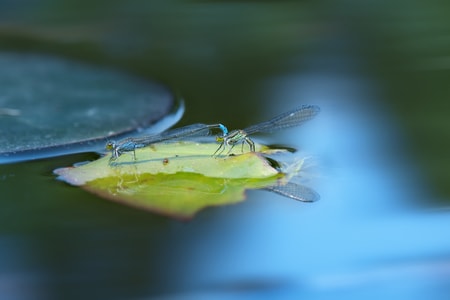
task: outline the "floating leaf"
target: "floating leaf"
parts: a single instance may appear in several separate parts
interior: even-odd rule
[[[36,153],[30,158],[50,156],[50,150],[64,147],[67,152],[77,152],[74,144],[98,141],[104,142],[104,137],[125,133],[150,124],[167,115],[174,108],[174,96],[168,89],[160,85],[112,70],[91,66],[77,62],[49,56],[32,54],[0,53],[0,161],[19,160],[14,156],[20,156],[23,152],[38,150],[47,154]]]
[[[76,167],[65,168],[54,170],[60,179],[74,185],[81,186],[87,190],[114,201],[141,208],[182,219],[189,219],[198,211],[208,206],[214,206],[235,203],[243,200],[245,190],[278,187],[274,191],[279,193],[294,192],[291,185],[286,185],[289,190],[285,190],[281,187],[288,182],[301,167],[302,161],[294,168],[290,167],[291,173],[287,174],[274,167],[274,162],[264,156],[285,150],[275,150],[256,144],[256,151],[242,154],[240,147],[235,147],[230,154],[217,157],[211,155],[219,146],[215,143],[179,142],[155,144],[124,154],[110,164],[110,154],[90,163]],[[316,200],[315,198],[303,200],[308,201]]]

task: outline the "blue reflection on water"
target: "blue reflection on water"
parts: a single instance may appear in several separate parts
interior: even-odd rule
[[[98,298],[121,299],[130,294],[148,296],[130,298],[147,299],[155,295],[160,299],[221,299],[225,298],[294,299],[301,297],[311,299],[378,299],[382,297],[410,299],[425,298],[445,298],[450,292],[450,240],[447,232],[450,227],[449,212],[420,209],[418,202],[431,196],[394,120],[378,100],[380,92],[375,89],[375,83],[359,78],[327,73],[294,75],[269,82],[268,102],[267,118],[302,104],[318,104],[322,110],[320,115],[300,128],[292,129],[267,137],[267,141],[287,143],[300,149],[299,155],[311,156],[310,167],[304,171],[305,184],[314,188],[321,194],[321,200],[310,204],[300,203],[265,191],[251,191],[246,202],[230,206],[208,209],[188,224],[166,221],[148,221],[147,216],[129,214],[129,209],[106,204],[97,210],[94,196],[88,201],[79,199],[81,208],[66,198],[67,204],[55,209],[60,200],[43,204],[44,209],[53,209],[64,216],[56,220],[56,234],[49,236],[42,235],[2,236],[0,240],[0,292],[12,299],[48,299],[50,294],[78,299],[91,295]],[[53,185],[35,197],[41,200],[52,191],[54,197],[69,194],[69,188]],[[29,173],[3,175],[2,180],[11,180]],[[35,205],[41,215],[34,197],[30,202],[24,200],[24,206]],[[86,197],[81,191],[70,189],[75,195]],[[14,207],[19,212],[27,211]]]
[[[311,204],[300,203],[259,191],[250,193],[249,201],[232,209],[233,219],[216,224],[214,232],[201,243],[194,243],[183,249],[189,259],[178,261],[185,289],[195,291],[167,297],[173,299],[189,297],[235,296],[238,289],[212,288],[209,293],[204,287],[220,284],[258,281],[266,283],[270,292],[260,288],[238,293],[242,296],[272,299],[291,298],[295,295],[315,299],[327,298],[352,299],[389,297],[396,299],[440,298],[450,293],[450,241],[448,234],[450,215],[445,211],[428,211],[418,208],[422,198],[430,196],[396,125],[386,109],[378,104],[376,93],[367,80],[318,75],[284,78],[273,86],[272,103],[277,105],[270,109],[272,113],[281,107],[288,108],[304,103],[320,105],[323,111],[316,119],[298,129],[277,134],[276,141],[286,141],[315,156],[320,167],[305,176],[308,181],[321,195],[321,201]],[[200,222],[193,222],[187,230],[199,231]],[[271,284],[281,280],[285,285]]]

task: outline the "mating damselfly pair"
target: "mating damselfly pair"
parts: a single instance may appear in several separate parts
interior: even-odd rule
[[[211,156],[218,156],[224,153],[230,153],[234,146],[241,143],[243,148],[244,144],[247,144],[251,152],[255,152],[255,144],[248,136],[259,132],[271,132],[282,129],[298,126],[315,117],[320,112],[320,107],[313,105],[305,105],[279,115],[267,121],[256,124],[243,129],[234,130],[229,132],[226,126],[222,124],[209,124],[197,123],[170,130],[157,134],[148,136],[133,138],[127,138],[118,142],[111,141],[107,143],[106,149],[112,151],[110,161],[114,161],[125,152],[135,152],[136,149],[142,148],[156,143],[170,141],[185,138],[211,135],[214,130],[221,133],[216,137],[216,141],[220,143],[219,147]]]

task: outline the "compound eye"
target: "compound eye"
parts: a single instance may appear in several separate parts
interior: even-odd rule
[[[115,143],[114,141],[108,141],[105,147],[107,151],[108,150],[112,150],[114,149],[116,144]]]

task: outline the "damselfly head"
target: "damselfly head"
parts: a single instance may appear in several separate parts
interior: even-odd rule
[[[112,150],[116,148],[116,142],[114,141],[108,141],[105,147],[107,151],[108,150]]]

